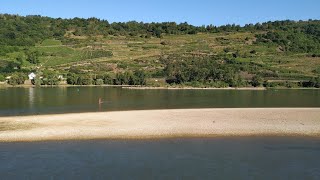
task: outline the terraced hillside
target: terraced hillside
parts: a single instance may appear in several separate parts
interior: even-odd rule
[[[68,78],[68,84],[107,84],[156,85],[156,86],[169,84],[179,84],[191,86],[208,86],[215,87],[238,86],[263,86],[314,87],[318,86],[320,71],[320,21],[306,21],[296,22],[290,21],[270,22],[263,24],[240,26],[229,25],[220,27],[209,26],[205,27],[196,27],[188,25],[186,29],[181,29],[180,25],[175,25],[176,31],[168,31],[169,25],[153,24],[154,28],[148,29],[152,24],[144,24],[133,22],[126,25],[137,26],[137,30],[127,29],[117,30],[118,23],[103,27],[99,24],[107,22],[94,19],[95,24],[89,20],[80,20],[88,23],[80,26],[68,21],[57,23],[62,20],[35,16],[36,19],[42,18],[43,22],[39,24],[29,23],[33,26],[47,27],[51,25],[51,34],[43,32],[40,38],[28,31],[21,35],[18,30],[20,21],[10,15],[2,15],[1,23],[5,24],[0,31],[5,38],[0,45],[0,66],[1,74],[0,80],[7,76],[18,74],[21,76],[31,72],[36,72],[48,81],[39,79],[39,84],[55,84],[59,83],[58,75],[63,75]],[[7,30],[11,28],[15,30],[13,35]],[[28,17],[20,17],[25,18],[24,23],[28,24]],[[33,27],[32,32],[37,32],[37,28]],[[61,24],[67,23],[63,28]],[[11,18],[3,19],[7,16]],[[153,79],[157,78],[157,83]]]

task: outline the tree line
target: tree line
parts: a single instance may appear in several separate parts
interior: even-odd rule
[[[132,71],[119,72],[115,74],[94,74],[96,75],[90,74],[84,74],[68,73],[67,76],[67,83],[71,85],[104,85],[102,84],[109,85],[146,85],[146,80],[147,76],[145,72],[142,70],[136,70],[138,71],[130,72]]]
[[[292,28],[284,28],[277,31],[268,31],[267,33],[263,34],[258,34],[256,35],[257,39],[256,43],[264,43],[266,44],[271,43],[275,44],[279,46],[280,50],[285,51],[297,52],[308,53],[313,53],[314,55],[312,56],[319,56],[320,54],[320,25],[317,23],[310,23],[303,26],[292,26]]]
[[[164,73],[163,73],[166,77],[166,82],[169,84],[173,84],[206,87],[244,87],[249,86],[258,87],[262,86],[267,87],[286,87],[290,88],[295,87],[313,87],[320,88],[320,77],[316,77],[312,78],[308,81],[300,81],[293,83],[289,81],[285,82],[272,82],[267,80],[270,76],[275,76],[277,73],[270,70],[267,73],[264,68],[251,62],[242,62],[236,61],[234,57],[227,56],[223,57],[218,56],[204,57],[183,57],[175,55],[172,55],[160,60],[165,64]],[[242,75],[245,71],[248,75]]]
[[[46,39],[58,39],[62,40],[66,38],[65,36],[68,32],[75,36],[92,36],[101,35],[106,36],[110,35],[135,36],[139,36],[147,38],[152,37],[156,37],[160,38],[163,34],[186,34],[207,33],[230,32],[244,32],[267,31],[272,32],[276,31],[308,34],[315,37],[319,40],[319,34],[320,20],[297,21],[299,22],[289,20],[269,22],[263,23],[249,24],[242,26],[231,24],[220,26],[209,25],[197,26],[190,25],[186,22],[182,23],[169,22],[155,23],[156,22],[146,23],[133,21],[125,22],[116,22],[110,23],[106,20],[102,20],[97,18],[75,18],[71,19],[53,18],[36,15],[24,16],[5,14],[0,14],[0,46],[31,46]]]
[[[165,79],[167,84],[174,85],[183,85],[197,87],[245,87],[249,86],[258,87],[288,87],[286,88],[302,87],[311,88],[309,87],[320,88],[320,77],[316,77],[312,78],[307,81],[269,81],[260,73],[255,74],[249,79],[242,76],[240,72],[242,68],[235,68],[236,66],[229,67],[225,64],[215,59],[206,58],[198,59],[196,64],[194,59],[188,59],[185,61],[180,61],[178,58],[172,61],[164,60],[162,61],[167,61],[163,74],[167,77]],[[37,76],[31,83],[38,86],[45,85],[59,85],[61,81],[66,80],[67,84],[72,85],[137,85],[142,86],[147,85],[148,74],[144,70],[118,72],[114,74],[90,74],[68,73],[65,79],[61,79],[56,71],[48,70],[38,71]],[[21,85],[28,79],[27,73],[21,72],[16,72],[9,74],[8,84],[13,85]],[[6,81],[5,76],[0,75],[0,81]]]

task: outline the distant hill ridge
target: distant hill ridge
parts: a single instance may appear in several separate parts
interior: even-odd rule
[[[159,37],[163,34],[175,34],[173,35],[184,34],[211,33],[228,32],[248,32],[267,31],[269,32],[268,36],[259,36],[259,38],[266,38],[274,41],[274,38],[281,38],[277,43],[285,45],[287,40],[300,41],[311,43],[319,43],[320,37],[320,20],[296,21],[287,20],[252,24],[248,24],[242,27],[238,25],[232,24],[220,26],[218,27],[213,25],[201,26],[194,26],[187,23],[182,23],[178,24],[174,22],[150,23],[146,23],[133,21],[125,22],[118,22],[110,23],[106,20],[101,20],[97,18],[90,18],[86,19],[82,18],[65,19],[45,17],[37,15],[22,16],[6,14],[0,14],[0,45],[21,46],[31,46],[48,38],[64,39],[67,34],[77,36],[95,36],[99,35],[106,36],[110,35],[135,36],[151,37],[149,36]],[[299,34],[302,38],[298,40],[292,34]],[[273,34],[271,33],[275,31],[279,31],[279,33]],[[308,47],[306,47],[305,51],[308,51]],[[309,39],[315,39],[315,42]],[[313,44],[309,46],[314,46]]]

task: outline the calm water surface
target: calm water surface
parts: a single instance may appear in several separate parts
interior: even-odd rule
[[[293,180],[312,179],[316,180],[320,179],[320,140],[309,138],[260,137],[232,138],[196,139],[169,139],[161,140],[127,141],[123,140],[111,141],[75,141],[53,142],[19,143],[0,143],[0,179],[123,179],[227,179],[240,179]]]
[[[122,110],[153,109],[190,108],[225,108],[248,107],[320,107],[320,90],[269,90],[265,91],[235,90],[134,90],[118,88],[102,87],[55,87],[53,88],[0,88],[0,116],[11,115],[36,114],[62,113],[81,112],[109,111]],[[98,103],[100,97],[103,103],[100,107]]]
[[[320,179],[320,138],[284,137],[231,137],[227,138],[219,138],[144,140],[106,140],[84,141],[43,142],[25,143],[0,143],[0,179],[140,179],[243,179],[247,180],[254,179],[278,180],[291,179]],[[66,87],[64,88],[10,88],[0,89],[0,116],[16,115],[107,111],[145,109],[196,108],[212,108],[263,107],[320,107],[320,90],[279,90],[257,91],[211,90],[133,90],[117,88],[95,87]],[[100,97],[104,102],[101,106],[97,105]]]

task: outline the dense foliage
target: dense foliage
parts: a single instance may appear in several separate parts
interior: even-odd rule
[[[320,33],[320,21],[316,20],[304,21],[294,22],[296,21],[280,21],[252,24],[248,24],[242,27],[238,25],[226,25],[218,27],[213,25],[203,26],[194,26],[187,23],[182,23],[178,24],[174,22],[152,23],[147,23],[132,21],[124,23],[120,22],[116,22],[110,23],[106,20],[102,20],[95,18],[91,18],[85,19],[81,18],[65,19],[57,18],[57,19],[35,15],[29,16],[23,16],[4,14],[0,14],[0,45],[21,46],[29,46],[49,38],[62,39],[66,36],[84,36],[82,35],[91,36],[101,35],[106,36],[110,35],[137,36],[145,37],[147,38],[152,36],[157,37],[161,37],[162,34],[195,34],[200,32],[205,33],[230,32],[247,31],[270,31],[269,35],[258,37],[261,39],[265,38],[274,41],[273,37],[281,36],[284,39],[278,40],[282,43],[290,43],[281,41],[292,40],[303,43],[308,41],[304,38],[316,37],[315,41],[319,41]],[[273,31],[289,32],[285,35],[277,34],[271,35]],[[301,38],[292,37],[292,34],[298,34]]]
[[[118,73],[113,77],[108,74],[101,74],[97,75],[89,74],[83,74],[69,73],[67,76],[67,83],[73,85],[104,85],[102,84],[109,85],[146,85],[146,75],[144,71],[133,71],[135,72],[130,72]]]
[[[19,85],[24,84],[24,82],[26,79],[26,75],[22,73],[14,73],[14,75],[13,73],[8,81],[8,84],[13,85]]]
[[[223,61],[219,59],[211,57],[201,58],[193,58],[171,57],[166,58],[168,59],[163,59],[166,65],[165,70],[164,68],[165,73],[169,78],[167,80],[168,83],[174,83],[178,84],[185,83],[197,82],[208,83],[213,83],[219,86],[232,86],[230,87],[245,86],[243,79],[239,76],[240,68],[239,66],[235,66],[228,64]]]
[[[257,42],[268,43],[273,43],[279,45],[280,50],[284,51],[303,52],[311,53],[312,52],[316,53],[319,52],[320,44],[320,25],[319,21],[312,21],[296,23],[291,21],[286,21],[280,24],[280,28],[273,29],[269,30],[266,34],[257,34]]]
[[[23,16],[4,14],[0,14],[0,81],[4,81],[5,77],[12,76],[8,83],[15,85],[22,84],[27,74],[34,71],[38,75],[33,83],[39,85],[56,85],[65,80],[71,85],[147,85],[150,79],[155,78],[151,84],[157,85],[158,80],[165,84],[208,87],[227,87],[258,86],[275,87],[281,86],[290,87],[319,87],[320,66],[317,60],[320,56],[320,20],[296,21],[280,21],[252,24],[248,24],[244,26],[235,25],[213,26],[194,26],[187,23],[164,22],[160,23],[147,23],[132,21],[123,23],[119,22],[110,23],[106,20],[91,18],[86,19],[80,18],[66,19],[37,16]],[[307,62],[311,61],[306,70],[302,69]],[[62,74],[67,79],[60,79]],[[17,78],[19,74],[24,78]]]

